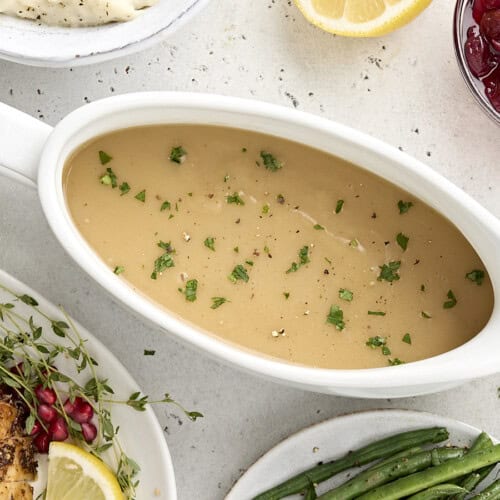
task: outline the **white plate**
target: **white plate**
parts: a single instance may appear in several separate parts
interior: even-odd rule
[[[40,25],[33,21],[7,16],[0,13],[0,58],[23,64],[48,67],[68,67],[100,62],[122,56],[147,48],[166,36],[172,33],[188,19],[208,3],[208,0],[159,0],[157,4],[144,10],[134,19],[127,22],[113,23],[97,27],[79,28],[69,28]]]
[[[123,405],[115,405],[110,408],[114,424],[120,427],[119,435],[124,451],[140,465],[141,471],[138,477],[140,483],[137,489],[137,498],[141,500],[151,498],[166,500],[177,500],[174,472],[171,457],[160,426],[151,408],[147,408],[146,412],[139,412]],[[114,390],[116,399],[127,399],[134,392],[141,390],[120,362],[100,342],[77,323],[75,324],[81,337],[88,340],[86,346],[90,354],[98,363],[97,371],[98,376],[109,380],[109,384]],[[44,299],[40,295],[0,269],[0,283],[18,294],[28,294],[36,299],[41,309],[52,317],[64,320],[64,316],[60,309]],[[45,486],[46,461],[42,459],[39,463],[39,477],[35,485],[35,499]],[[57,367],[63,371],[71,371],[74,367],[74,363],[68,361],[66,367],[64,358],[60,357],[56,362]],[[28,316],[32,314],[32,309],[17,300],[15,310]],[[0,303],[13,302],[11,295],[0,289]],[[50,322],[35,321],[46,330],[50,332]],[[80,383],[87,381],[81,376],[73,377]],[[59,344],[64,344],[65,339],[58,339]]]
[[[320,461],[328,461],[340,457],[353,450],[389,435],[424,427],[442,426],[447,428],[450,434],[449,443],[460,446],[470,446],[481,430],[464,423],[429,413],[401,410],[375,410],[347,415],[331,419],[305,429],[291,436],[270,450],[253,465],[246,472],[237,482],[227,496],[225,500],[249,500],[258,494],[315,465]],[[348,472],[338,475],[335,479],[323,483],[317,489],[318,495],[346,480]],[[297,494],[289,499],[297,499],[304,498]]]

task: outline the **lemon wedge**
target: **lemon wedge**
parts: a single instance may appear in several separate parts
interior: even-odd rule
[[[46,500],[123,500],[123,495],[117,480],[115,476],[103,462],[89,453],[76,446],[61,442],[52,442],[50,446]]]
[[[305,17],[314,25],[328,32],[344,36],[357,37],[370,37],[383,35],[393,31],[408,23],[418,15],[430,4],[432,0],[294,0]]]

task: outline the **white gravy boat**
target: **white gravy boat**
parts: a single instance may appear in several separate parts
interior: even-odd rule
[[[392,147],[359,132],[316,116],[261,102],[202,94],[180,93],[141,93],[114,97],[89,104],[71,113],[53,129],[18,111],[0,104],[0,171],[34,186],[38,182],[38,191],[47,220],[60,243],[80,266],[110,293],[133,311],[167,331],[207,353],[239,368],[289,385],[320,392],[357,397],[388,398],[412,396],[435,392],[459,385],[469,380],[500,372],[500,305],[496,295],[500,292],[500,221],[462,191],[430,168]],[[304,143],[359,165],[410,192],[451,220],[470,242],[481,258],[489,274],[495,293],[495,304],[491,318],[482,331],[466,344],[444,354],[417,362],[385,368],[349,370],[321,369],[291,364],[246,350],[217,338],[179,319],[138,293],[113,273],[82,237],[72,221],[65,202],[62,183],[63,167],[68,156],[82,144],[96,136],[115,130],[133,126],[174,123],[216,125],[253,130]]]

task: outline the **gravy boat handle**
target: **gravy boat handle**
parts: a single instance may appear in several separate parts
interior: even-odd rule
[[[52,130],[50,126],[22,112],[0,102],[0,174],[13,178],[30,186],[36,188],[37,175],[40,156],[48,137]]]

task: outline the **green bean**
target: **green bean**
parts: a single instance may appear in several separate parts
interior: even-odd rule
[[[316,492],[314,485],[311,485],[306,492],[304,496],[304,500],[315,500],[318,498]]]
[[[408,500],[431,500],[440,499],[447,496],[457,494],[465,494],[469,493],[464,488],[454,484],[442,484],[435,486],[411,496]]]
[[[490,473],[495,467],[495,465],[489,466],[474,472],[466,476],[456,483],[470,492],[477,487]],[[493,444],[490,437],[485,432],[481,432],[471,447],[470,452],[473,452],[482,449],[490,448]],[[454,496],[452,500],[464,500],[467,495],[463,493]]]
[[[448,460],[458,458],[465,455],[465,450],[457,448],[438,448],[436,449],[424,451],[414,456],[400,458],[395,462],[389,462],[385,466],[381,466],[362,472],[347,482],[319,497],[320,500],[351,500],[372,489],[390,482],[398,478],[406,476],[425,469],[437,463],[441,463]]]
[[[378,467],[383,467],[390,463],[396,462],[399,458],[408,458],[419,453],[423,451],[423,447],[414,447],[402,451],[385,459],[378,462],[365,470],[374,470],[380,468]]]
[[[500,480],[497,480],[492,483],[480,493],[471,498],[472,500],[476,499],[477,500],[497,500],[500,496]]]
[[[436,485],[452,480],[456,478],[500,461],[500,445],[496,445],[491,448],[486,450],[481,450],[467,454],[460,458],[454,459],[421,472],[415,473],[370,491],[357,498],[364,500],[394,500],[411,495],[418,492]]]
[[[343,471],[352,467],[366,464],[382,458],[386,458],[408,448],[425,444],[441,442],[448,438],[448,431],[440,426],[401,433],[377,441],[355,451],[349,453],[340,459],[319,465],[303,472],[257,496],[253,500],[278,500],[287,496],[304,491],[311,483],[317,484]]]

